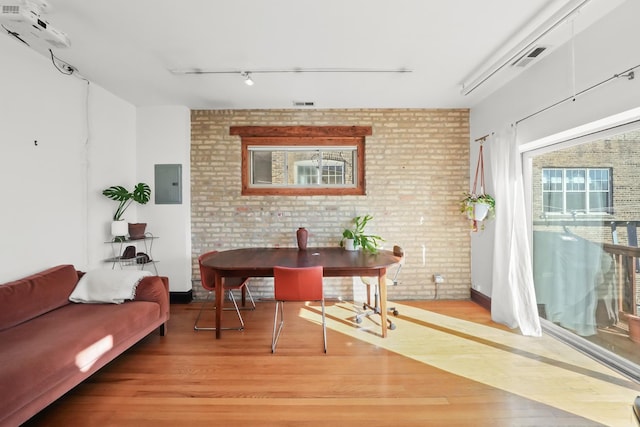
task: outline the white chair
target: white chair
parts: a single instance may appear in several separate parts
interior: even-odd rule
[[[361,277],[362,282],[366,285],[367,298],[367,302],[363,303],[363,312],[357,314],[355,320],[358,324],[362,323],[363,318],[381,314],[379,291],[379,286],[376,278],[372,277]],[[405,262],[404,252],[402,248],[397,245],[393,247],[393,254],[401,258],[391,278],[387,274],[386,279],[386,287],[397,286],[398,282],[398,276]],[[391,313],[395,316],[399,315],[398,310],[394,307],[388,307],[387,311]],[[370,292],[372,284],[374,287],[374,303],[372,306],[371,303]],[[387,318],[388,328],[394,330],[396,326],[391,320]]]

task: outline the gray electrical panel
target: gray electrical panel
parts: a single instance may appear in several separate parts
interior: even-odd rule
[[[181,173],[182,169],[181,164],[155,164],[155,204],[182,204],[182,184]]]

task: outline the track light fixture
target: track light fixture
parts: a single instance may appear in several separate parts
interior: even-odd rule
[[[241,72],[241,76],[245,78],[245,84],[249,86],[250,86],[254,85],[254,81],[251,79],[250,72]]]
[[[412,73],[413,70],[405,68],[387,69],[365,68],[302,68],[280,69],[254,69],[250,71],[235,70],[231,69],[227,70],[222,70],[199,68],[177,68],[168,70],[172,73],[178,75],[193,75],[216,74],[239,74],[247,80],[251,80],[250,74],[276,74],[291,73],[295,74],[308,73]]]

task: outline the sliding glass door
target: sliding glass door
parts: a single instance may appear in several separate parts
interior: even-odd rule
[[[526,154],[529,164],[531,188],[531,203],[534,279],[539,312],[542,318],[585,340],[640,365],[640,331],[637,339],[633,332],[633,320],[638,313],[640,298],[640,270],[637,228],[640,223],[640,127],[619,133],[608,132],[606,136],[586,141],[559,144]]]

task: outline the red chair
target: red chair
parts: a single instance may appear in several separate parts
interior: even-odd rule
[[[303,267],[293,268],[276,266],[274,269],[274,292],[276,301],[273,332],[272,339],[272,353],[275,353],[276,345],[283,327],[284,321],[283,313],[285,301],[321,301],[322,309],[322,320],[323,332],[324,352],[327,353],[326,329],[325,308],[323,290],[323,266]],[[280,322],[278,327],[278,311],[280,314]]]
[[[247,283],[249,278],[241,278],[229,277],[223,279],[224,288],[233,304],[234,308],[224,308],[223,310],[235,310],[240,321],[240,327],[222,328],[224,330],[244,330],[244,323],[234,296],[233,290],[241,290],[242,294],[242,309],[245,310],[247,309],[254,310],[256,306]],[[218,252],[219,251],[211,251],[204,254],[200,255],[198,259],[202,285],[208,292],[207,298],[203,303],[194,324],[194,330],[198,331],[201,330],[216,330],[216,327],[199,327],[198,322],[207,303],[211,300],[215,290],[215,277],[212,269],[203,264],[204,260]],[[251,302],[251,307],[246,307],[246,293],[249,297]]]

